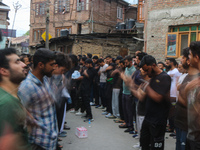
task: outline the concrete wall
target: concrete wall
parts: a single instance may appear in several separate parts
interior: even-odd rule
[[[147,25],[146,29],[145,34],[147,34],[147,53],[151,54],[151,55],[155,56],[158,61],[163,61],[166,56],[165,57],[166,40],[166,36],[168,32],[169,26],[174,25],[180,25],[195,24],[200,22],[200,3],[199,5],[200,0],[181,0],[177,1],[165,0],[149,0],[151,1],[147,2],[148,8],[148,14]]]

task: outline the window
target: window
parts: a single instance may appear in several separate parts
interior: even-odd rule
[[[180,57],[182,55],[183,51],[184,48],[188,47],[191,42],[194,41],[200,40],[200,25],[188,25],[186,26],[174,26],[169,28],[169,31],[167,35],[166,51],[166,55],[172,57]]]
[[[123,9],[121,7],[117,7],[117,17],[118,19],[122,19]]]
[[[38,41],[42,40],[42,36],[41,38],[42,35],[45,31],[45,29],[34,29],[33,31],[34,37],[33,35],[33,40],[34,42],[38,42]]]
[[[46,6],[45,8],[45,3],[36,3],[35,7],[36,5],[36,7],[35,11],[36,9],[35,14],[36,16],[43,15],[45,15],[45,10]]]
[[[34,35],[34,37],[33,41],[36,41],[37,39],[36,35],[37,37],[37,35],[36,31],[33,31]]]
[[[57,13],[62,13],[63,14],[70,11],[70,0],[55,0],[55,4],[54,11],[57,15]]]
[[[36,10],[35,8],[36,12],[35,10],[36,15],[35,13],[36,16],[39,15],[39,4],[36,4]]]
[[[89,9],[87,8],[88,7],[89,1],[86,0],[87,5],[85,5],[85,0],[77,0],[77,11],[86,10],[86,8],[87,8],[87,10]],[[86,7],[87,6],[87,7]],[[86,7],[86,8],[85,8]]]
[[[56,35],[56,37],[60,37],[60,31],[63,29],[68,29],[69,30],[69,34],[71,34],[71,26],[67,26],[65,27],[56,27],[55,31]]]
[[[40,3],[40,15],[44,15],[45,13],[45,4],[44,3]]]

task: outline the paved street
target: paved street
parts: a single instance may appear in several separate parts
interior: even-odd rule
[[[67,137],[65,138],[61,138],[64,140],[60,143],[64,146],[63,150],[116,150],[135,150],[132,146],[138,142],[138,139],[136,139],[132,138],[132,135],[128,133],[124,133],[124,129],[119,129],[118,126],[120,124],[114,123],[113,119],[108,119],[101,115],[102,110],[93,108],[92,106],[92,109],[94,117],[94,122],[91,123],[91,127],[89,127],[88,123],[83,122],[83,119],[79,116],[75,116],[75,114],[69,113],[67,113],[66,119],[68,123],[67,123],[71,128],[71,130],[67,131]],[[85,126],[88,130],[88,138],[84,139],[79,139],[75,134],[75,128],[80,126]],[[166,136],[165,145],[165,150],[174,150],[175,148],[175,139],[174,139],[167,134]]]

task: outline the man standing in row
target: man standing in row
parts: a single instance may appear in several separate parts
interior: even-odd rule
[[[46,77],[51,77],[53,72],[55,68],[55,55],[52,51],[42,48],[36,51],[33,57],[33,61],[34,67],[33,71],[29,73],[27,77],[22,83],[19,88],[18,95],[22,101],[24,106],[25,106],[28,111],[33,117],[34,119],[32,120],[37,126],[33,128],[32,129],[29,134],[29,141],[32,145],[33,150],[45,150],[43,149],[56,150],[58,131],[58,127],[57,122],[55,102],[55,98],[52,91],[49,83]]]
[[[146,109],[145,118],[142,125],[140,141],[141,147],[145,150],[150,149],[150,145],[151,145],[151,149],[162,150],[164,149],[164,139],[167,120],[168,112],[169,114],[170,104],[170,99],[169,101],[170,93],[171,79],[169,75],[168,75],[160,69],[158,67],[155,58],[150,55],[145,55],[147,56],[144,56],[140,63],[140,67],[144,70],[151,79],[149,83],[144,83],[143,86],[143,90],[146,94]]]
[[[126,124],[119,125],[119,128],[129,128],[124,131],[125,132],[127,132],[134,131],[133,122],[133,117],[134,109],[133,111],[134,106],[134,102],[130,89],[129,91],[129,87],[125,84],[126,77],[125,79],[123,75],[121,75],[122,80],[124,80],[123,83],[123,89],[122,102],[124,115],[125,121]],[[125,65],[126,67],[125,72],[125,76],[130,77],[132,76],[136,69],[135,68],[132,63],[132,57],[130,56],[126,56],[124,59]]]
[[[82,82],[80,86],[82,100],[83,102],[83,104],[86,110],[86,117],[85,115],[86,119],[83,121],[85,122],[90,121],[88,120],[93,121],[93,119],[90,103],[90,98],[91,90],[93,82],[94,76],[95,76],[97,72],[96,71],[93,67],[93,64],[92,59],[88,58],[87,60],[86,58],[85,65],[87,67],[86,71],[85,69],[82,75],[81,74],[82,80]]]

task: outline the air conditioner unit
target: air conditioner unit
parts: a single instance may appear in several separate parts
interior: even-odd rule
[[[69,30],[67,29],[62,29],[60,32],[60,36],[62,37],[70,35],[69,34]]]

